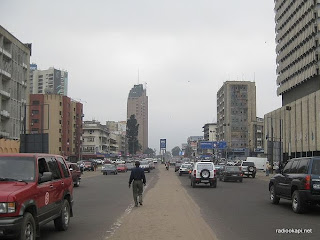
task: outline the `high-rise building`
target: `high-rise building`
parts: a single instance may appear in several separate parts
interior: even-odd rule
[[[34,136],[40,136],[41,141],[46,134],[47,140],[40,143],[44,147],[39,151],[53,154],[57,154],[76,159],[79,159],[81,154],[82,129],[83,109],[82,103],[73,101],[70,97],[54,94],[30,94],[30,101],[27,108],[28,120],[26,130],[26,135],[25,139],[26,143],[21,142],[25,147],[25,151],[28,152],[32,151],[32,145],[30,140]]]
[[[253,146],[254,136],[252,126],[253,128],[253,122],[256,122],[256,87],[254,82],[246,81],[226,81],[217,93],[217,141],[225,141],[227,144],[227,155],[242,157],[248,156],[253,150]]]
[[[129,119],[131,115],[135,115],[136,120],[137,118],[137,123],[139,124],[138,137],[139,144],[140,144],[142,148],[141,151],[145,151],[148,147],[148,97],[146,94],[146,89],[144,89],[142,84],[137,84],[139,85],[134,85],[134,86],[130,91],[128,98],[127,107],[127,119]]]
[[[285,160],[295,157],[320,155],[320,120],[319,116],[320,106],[320,81],[319,68],[320,64],[319,57],[319,37],[320,29],[318,24],[320,7],[318,1],[310,0],[298,1],[275,0],[275,20],[277,64],[277,78],[276,83],[278,87],[277,92],[282,98],[282,107],[275,110],[265,115],[264,119],[265,137],[268,141],[265,141],[265,148],[269,156],[273,156],[272,161],[278,161]]]
[[[47,70],[38,70],[36,64],[32,64],[32,69],[30,72],[30,94],[57,94],[67,96],[68,92],[68,72],[61,70],[56,69],[54,68],[50,68]]]
[[[23,131],[23,124],[25,116],[25,107],[28,101],[28,88],[27,82],[29,74],[31,49],[31,44],[24,44],[0,25],[0,138],[13,139],[20,139],[20,135]]]

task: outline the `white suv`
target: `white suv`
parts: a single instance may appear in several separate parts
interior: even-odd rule
[[[198,184],[202,183],[206,184],[210,184],[210,187],[216,188],[217,186],[217,182],[216,171],[213,163],[211,162],[196,162],[193,167],[191,175],[191,185],[193,188]]]

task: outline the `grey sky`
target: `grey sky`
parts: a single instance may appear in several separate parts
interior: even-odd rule
[[[69,97],[80,100],[84,103],[85,120],[97,119],[103,123],[108,120],[120,121],[126,119],[126,106],[128,94],[133,85],[138,83],[138,69],[140,69],[140,82],[146,85],[149,98],[149,147],[159,149],[159,138],[167,138],[167,151],[186,142],[187,137],[193,135],[202,135],[202,127],[205,123],[216,121],[216,93],[225,80],[255,80],[257,91],[257,113],[259,117],[281,106],[281,98],[276,96],[276,70],[274,7],[274,1],[240,0],[113,0],[97,0],[93,1],[73,0],[57,0],[53,1],[39,0],[1,0],[0,24],[23,42],[31,42],[33,46],[31,61],[37,64],[39,69],[46,69],[52,66],[69,71]]]

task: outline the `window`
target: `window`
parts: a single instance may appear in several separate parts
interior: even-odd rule
[[[290,168],[291,168],[293,162],[291,161],[289,162],[288,162],[284,168],[283,172],[284,174],[288,174],[290,172]]]
[[[39,110],[32,110],[32,115],[34,115],[39,114]]]
[[[41,103],[37,100],[35,101],[34,102],[33,100],[32,105],[39,105]]]
[[[68,169],[65,163],[61,157],[57,157],[57,159],[61,166],[64,176],[64,178],[66,178],[70,176]]]
[[[309,159],[302,159],[299,164],[299,166],[297,172],[297,173],[301,173],[306,174],[308,169]]]
[[[59,179],[61,178],[61,174],[60,169],[57,162],[54,157],[46,157],[46,161],[48,165],[50,172],[52,172],[52,178],[55,179]]]
[[[297,173],[298,168],[299,160],[294,160],[291,168],[290,173]]]

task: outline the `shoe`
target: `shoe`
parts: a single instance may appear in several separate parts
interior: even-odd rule
[[[142,202],[140,202],[138,203],[142,206],[143,205]]]

